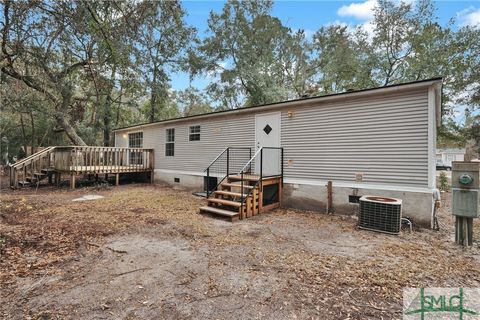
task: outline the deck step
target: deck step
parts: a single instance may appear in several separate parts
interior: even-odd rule
[[[37,182],[37,178],[33,177],[35,178],[27,177],[26,180],[26,182],[31,183],[35,183]]]
[[[22,186],[29,186],[30,184],[30,182],[26,181],[18,181],[18,184]]]
[[[221,186],[233,187],[240,188],[241,188],[241,185],[240,184],[228,183],[222,183]],[[245,185],[244,183],[243,188],[248,189],[253,189],[254,187],[255,186]]]
[[[223,205],[231,206],[236,207],[240,207],[243,205],[239,202],[228,200],[216,198],[208,198],[207,200],[210,204],[210,202],[217,203]]]
[[[40,179],[45,177],[48,175],[42,172],[35,172],[34,175],[35,176],[39,177]]]
[[[223,196],[240,197],[238,198],[242,197],[242,194],[238,192],[225,191],[221,190],[216,190],[218,191],[214,191],[214,194],[225,195]],[[249,195],[247,194],[243,194],[243,197],[245,198]]]
[[[45,174],[56,172],[57,171],[53,168],[45,168],[47,169],[42,169],[41,172]]]
[[[218,208],[203,206],[204,207],[200,207],[200,212],[207,212],[216,214],[232,218],[237,216],[240,214],[237,212],[235,212]]]

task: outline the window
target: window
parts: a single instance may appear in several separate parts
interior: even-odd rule
[[[175,133],[175,129],[173,128],[169,129],[166,129],[166,137],[165,152],[165,156],[174,156],[174,151]]]
[[[143,148],[143,132],[136,132],[134,133],[130,133],[128,136],[129,148]],[[143,162],[143,154],[142,152],[130,151],[130,164],[137,164],[141,165]]]
[[[129,148],[143,148],[143,132],[134,132],[136,133],[131,133],[128,135],[129,141]]]
[[[190,126],[189,135],[189,141],[200,141],[200,126],[198,125],[196,126]]]

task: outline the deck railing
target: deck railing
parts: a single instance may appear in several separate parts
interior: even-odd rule
[[[10,167],[10,186],[15,188],[19,186],[19,181],[31,181],[38,180],[42,174],[46,175],[53,171],[60,173],[80,174],[121,173],[149,171],[153,171],[154,167],[154,149],[134,148],[106,147],[86,146],[55,146],[46,148],[28,157],[17,162]]]
[[[135,148],[105,147],[83,146],[75,146],[73,147],[57,147],[55,153],[54,168],[59,171],[66,171],[80,173],[107,173],[115,171],[117,173],[128,172],[149,171],[154,169],[153,149]]]

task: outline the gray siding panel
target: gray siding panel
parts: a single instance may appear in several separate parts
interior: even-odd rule
[[[282,145],[285,151],[285,178],[326,180],[354,182],[356,173],[363,173],[363,182],[370,183],[426,187],[428,183],[428,133],[427,90],[416,92],[341,103],[320,105],[316,107],[305,107],[294,109],[293,117],[289,118],[287,112],[282,112]],[[287,165],[289,159],[291,166]]]
[[[313,180],[326,180],[354,182],[356,173],[362,173],[364,183],[419,187],[428,187],[428,92],[426,88],[419,91],[413,91],[340,102],[325,103],[300,107],[283,107],[282,112],[281,143],[284,148],[285,178]],[[247,114],[235,114],[212,117],[208,119],[192,119],[170,124],[160,124],[144,128],[144,148],[155,148],[155,169],[202,172],[213,159],[217,155],[228,146],[255,147],[255,111]],[[165,132],[166,128],[175,128],[175,157],[165,157]],[[189,127],[193,125],[201,125],[201,141],[189,141]],[[122,132],[116,132],[116,146],[127,146]],[[293,111],[293,116],[288,118],[288,111]]]
[[[234,117],[224,117],[212,119],[208,121],[187,121],[173,125],[160,125],[143,129],[144,135],[144,148],[155,148],[155,168],[159,169],[202,172],[217,155],[224,149],[229,146],[234,147],[254,147],[255,133],[254,129],[255,123],[255,118],[254,114],[248,114]],[[175,149],[173,158],[165,156],[165,132],[167,128],[175,128]],[[195,125],[201,125],[201,137],[200,141],[189,141],[189,127]]]

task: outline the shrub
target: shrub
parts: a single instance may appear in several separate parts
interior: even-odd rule
[[[439,179],[439,189],[442,191],[446,191],[448,190],[450,186],[449,186],[447,177],[446,173],[442,171],[440,174]]]

